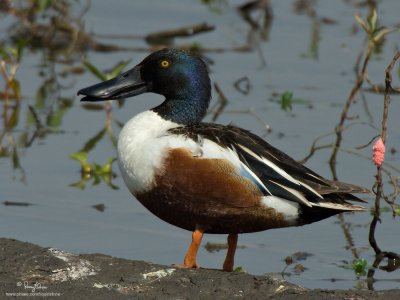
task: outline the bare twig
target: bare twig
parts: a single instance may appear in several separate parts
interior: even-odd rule
[[[104,107],[106,114],[106,131],[109,133],[113,132],[112,131],[112,102],[111,100],[107,100]]]
[[[333,131],[331,132],[325,133],[315,138],[310,148],[309,154],[304,158],[298,161],[303,164],[307,162],[315,153],[318,150],[320,150],[328,148],[333,148],[335,145],[333,143],[322,145],[317,145],[317,142],[322,139],[331,135],[333,135],[336,133]],[[342,127],[342,132],[343,132],[352,126],[359,124],[363,124],[363,122],[354,122]],[[337,150],[341,150],[340,148]],[[368,159],[370,159],[369,156]]]
[[[234,85],[235,89],[244,95],[247,95],[250,91],[252,86],[250,81],[248,77],[247,76],[243,76],[234,82]]]
[[[376,194],[373,220],[371,221],[369,235],[369,241],[371,246],[374,250],[377,255],[382,254],[382,251],[377,244],[375,237],[375,231],[378,221],[380,221],[380,201],[383,196],[382,171],[381,166],[377,166],[377,172],[375,185],[376,189],[375,194]],[[400,57],[400,50],[394,56],[391,62],[386,69],[385,74],[385,83],[384,104],[381,133],[381,138],[384,144],[385,143],[387,134],[388,108],[391,100],[390,95],[392,88],[391,84],[392,82],[392,70],[395,64]]]
[[[149,34],[144,38],[150,43],[156,42],[157,43],[160,41],[171,39],[178,37],[185,37],[192,36],[199,33],[211,31],[215,29],[215,26],[207,24],[208,23],[200,23],[202,24],[198,24],[175,29],[157,32]]]
[[[273,17],[273,13],[272,9],[271,2],[270,0],[254,0],[256,1],[251,1],[239,6],[238,5],[238,10],[241,15],[246,22],[248,22],[253,29],[258,29],[259,27],[258,23],[251,18],[251,13],[256,10],[260,10],[264,12],[265,14],[265,19],[271,21]]]
[[[379,137],[381,135],[377,135],[373,137],[368,143],[354,147],[358,150],[363,149],[369,146],[373,143],[375,139]]]
[[[228,100],[222,91],[217,84],[218,83],[214,83],[214,87],[218,95],[218,102],[216,105],[218,106],[215,111],[212,118],[212,121],[215,122],[220,115],[221,114],[228,103]]]
[[[363,63],[361,71],[358,73],[357,80],[346,102],[341,115],[340,120],[338,124],[335,129],[336,138],[330,160],[330,164],[334,179],[337,180],[336,171],[336,160],[338,151],[341,145],[342,139],[342,133],[344,126],[345,121],[348,119],[348,115],[350,107],[353,102],[356,95],[360,89],[364,81],[367,68],[370,57],[374,48],[374,43],[369,43]]]
[[[270,125],[261,117],[255,113],[255,109],[253,107],[249,107],[251,108],[240,110],[224,110],[224,114],[247,114],[251,116],[261,124],[266,131],[265,134],[262,135],[262,137],[264,137],[269,133],[273,130],[272,129]],[[214,108],[209,110],[209,113],[212,113],[214,109]]]
[[[31,113],[35,122],[36,128],[38,130],[40,130],[44,128],[44,127],[37,113],[36,112],[36,111],[33,106],[29,105],[28,106],[29,110]]]

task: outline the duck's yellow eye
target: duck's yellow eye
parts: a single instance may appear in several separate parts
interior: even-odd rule
[[[170,62],[166,60],[164,60],[160,62],[161,67],[166,68],[168,68],[170,64]]]

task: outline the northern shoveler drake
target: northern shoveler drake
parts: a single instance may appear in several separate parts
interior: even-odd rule
[[[351,193],[369,193],[367,189],[354,185],[325,179],[260,138],[246,130],[231,125],[227,126],[201,122],[207,111],[211,97],[210,80],[205,63],[199,58],[181,50],[173,49],[164,49],[153,53],[132,69],[110,80],[82,89],[77,93],[86,96],[80,101],[99,101],[126,98],[148,92],[164,95],[165,99],[160,105],[134,116],[123,127],[118,139],[118,161],[122,176],[130,192],[151,212],[168,223],[193,232],[191,244],[184,259],[183,267],[198,268],[196,256],[204,233],[228,234],[228,250],[222,270],[233,271],[238,234],[312,223],[342,212],[366,210],[361,206],[353,205],[345,200],[364,202]]]

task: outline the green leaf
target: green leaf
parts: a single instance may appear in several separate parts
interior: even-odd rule
[[[50,114],[47,118],[47,122],[46,122],[48,126],[53,127],[59,127],[62,123],[62,119],[65,111],[60,109]]]
[[[28,39],[25,39],[19,38],[16,43],[16,58],[19,62],[21,60],[23,53],[24,49],[28,42]]]
[[[193,42],[190,47],[190,50],[193,51],[197,51],[201,50],[202,47],[200,43],[198,42]]]
[[[16,169],[20,168],[21,167],[18,153],[17,149],[18,148],[14,146],[12,149],[12,156],[13,168]]]
[[[17,58],[18,54],[18,49],[15,47],[10,47],[6,48],[6,50],[10,55],[11,56],[14,58]]]
[[[115,149],[117,146],[118,141],[117,138],[111,133],[113,132],[109,132],[109,137],[111,142]]]
[[[46,100],[51,92],[53,88],[55,83],[55,79],[54,78],[50,78],[50,79],[45,80],[41,86],[39,88],[36,94],[36,99],[35,108],[39,109],[43,109],[45,106],[45,104]]]
[[[84,190],[86,186],[86,184],[84,180],[80,180],[80,181],[73,183],[68,186],[73,187],[74,187],[78,188],[82,190]]]
[[[372,12],[372,15],[369,17],[367,19],[369,25],[370,33],[374,33],[376,28],[377,22],[377,15],[376,10],[375,8]]]
[[[111,173],[105,173],[100,175],[102,180],[108,185],[111,183],[112,178]]]
[[[69,157],[78,161],[83,165],[86,163],[87,163],[87,154],[88,156],[87,152],[74,152],[76,153],[71,153],[70,152]]]
[[[10,83],[10,85],[13,91],[14,97],[16,99],[20,99],[20,85],[19,81],[14,78],[13,78]]]
[[[367,33],[370,33],[369,29],[366,23],[356,14],[354,14],[354,17],[356,20]]]
[[[104,174],[108,174],[112,173],[112,166],[113,158],[109,158],[107,163],[101,167],[101,173]]]
[[[102,166],[98,164],[95,162],[93,162],[94,169],[93,170],[94,174],[96,174],[96,175],[101,173]]]
[[[12,129],[18,124],[19,118],[19,111],[20,113],[19,107],[21,106],[16,106],[13,110],[11,116],[8,118],[7,123],[8,130],[11,129]]]
[[[100,176],[96,174],[94,174],[93,177],[93,185],[98,185],[101,181]]]
[[[103,72],[99,70],[99,69],[89,62],[87,61],[83,61],[83,64],[90,72],[101,80],[107,80],[107,75]]]
[[[106,128],[103,129],[93,137],[87,141],[83,147],[79,152],[85,152],[87,153],[91,151],[102,138],[106,132]]]
[[[390,28],[386,28],[385,27],[381,28],[375,35],[374,34],[373,41],[376,43],[380,41],[383,37],[389,33],[394,31],[396,29]]]
[[[48,7],[49,9],[50,4],[50,0],[39,0],[38,3],[38,7],[39,11],[43,11],[47,9]]]
[[[64,109],[68,109],[72,107],[74,102],[72,98],[64,97],[59,97],[58,99],[60,104],[60,108]]]
[[[116,65],[113,69],[108,75],[108,79],[114,78],[115,77],[120,74],[125,67],[131,62],[131,59],[124,61],[122,61]]]
[[[0,47],[0,55],[3,60],[7,62],[10,61],[10,54],[6,51],[5,47]]]

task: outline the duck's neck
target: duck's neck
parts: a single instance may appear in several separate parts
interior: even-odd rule
[[[211,97],[210,86],[209,82],[205,83],[193,82],[190,86],[186,86],[180,93],[176,93],[173,95],[168,95],[163,103],[152,109],[155,112],[165,119],[179,124],[186,125],[200,123],[207,111]]]

